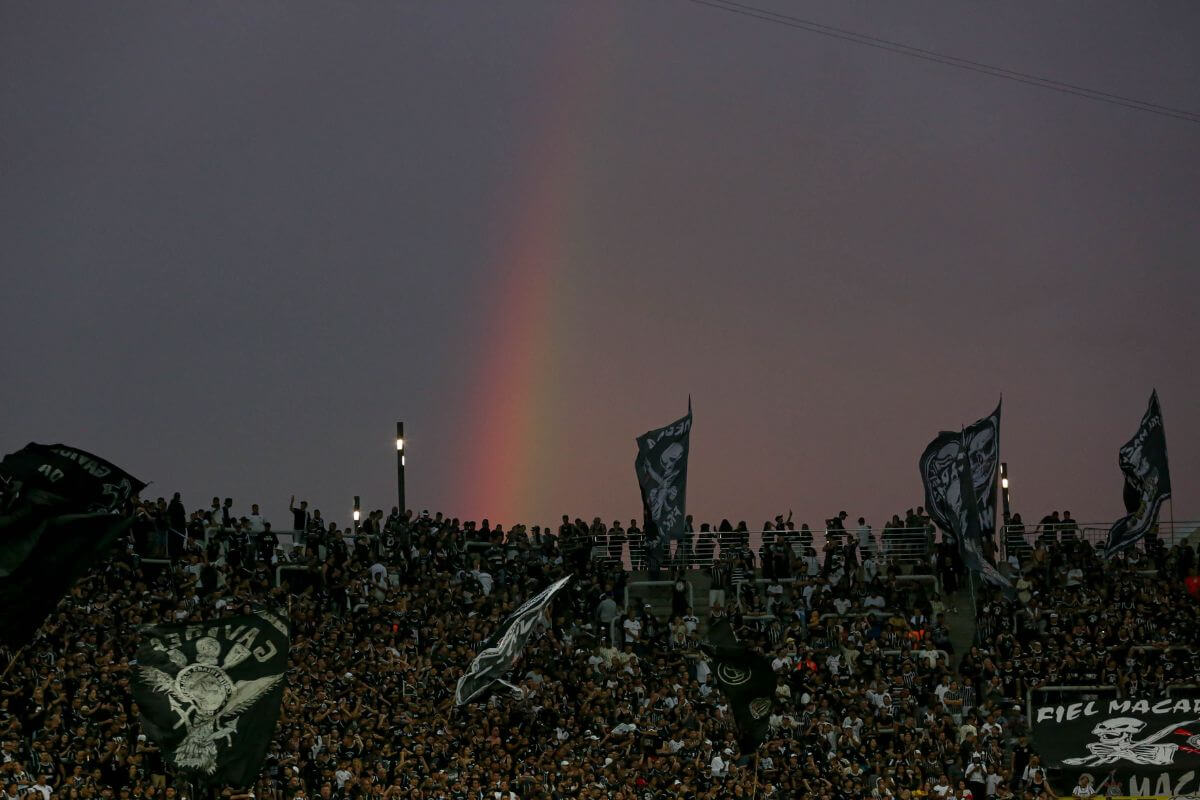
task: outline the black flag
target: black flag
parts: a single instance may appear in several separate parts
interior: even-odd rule
[[[1152,391],[1148,406],[1137,432],[1119,451],[1119,463],[1125,478],[1123,498],[1128,514],[1116,522],[1110,530],[1105,555],[1110,556],[1137,543],[1156,522],[1162,503],[1171,496],[1171,488],[1163,420],[1156,391]]]
[[[647,529],[652,522],[664,540],[677,539],[683,535],[686,519],[686,490],[690,432],[692,425],[691,398],[687,415],[666,427],[650,431],[637,438],[638,453],[635,459],[635,468],[640,486]]]
[[[728,618],[722,618],[711,626],[703,649],[712,659],[714,666],[712,671],[718,686],[729,701],[739,733],[739,745],[743,754],[753,753],[768,736],[770,714],[773,707],[776,685],[776,677],[770,663],[764,656],[753,653],[736,639]]]
[[[996,524],[996,479],[999,463],[999,437],[1001,408],[999,404],[993,413],[956,433],[943,431],[929,444],[920,457],[919,466],[925,490],[926,510],[942,530],[953,535],[958,543],[964,564],[991,584],[1007,588],[1012,586],[986,558],[983,551],[984,538],[994,539]]]
[[[988,561],[983,550],[983,540],[980,525],[979,501],[976,494],[968,448],[964,431],[957,463],[960,495],[962,499],[958,523],[955,530],[963,563],[971,570],[993,585],[1001,587],[1008,591],[1013,590],[1011,582],[998,572],[994,565]]]
[[[287,622],[269,611],[201,623],[144,627],[131,682],[145,732],[160,747],[165,764],[185,776],[212,786],[249,787],[256,781],[278,720],[291,639]]]
[[[480,695],[514,666],[539,621],[543,620],[543,613],[556,593],[571,580],[571,575],[560,579],[529,599],[510,615],[492,635],[457,684],[455,695],[456,705],[464,705]]]
[[[30,444],[0,461],[0,606],[6,610],[0,617],[0,640],[14,646],[25,645],[75,581],[107,553],[112,544],[132,523],[129,501],[146,485],[106,460],[70,446]]]

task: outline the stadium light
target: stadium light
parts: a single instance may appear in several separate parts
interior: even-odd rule
[[[1002,507],[1004,521],[1007,526],[1011,517],[1010,502],[1010,483],[1008,475],[1007,462],[1001,462],[1000,467]]]
[[[353,516],[354,528],[357,534],[361,517],[360,500],[360,496],[354,496]]]
[[[399,512],[402,517],[406,510],[405,483],[405,469],[406,463],[405,448],[404,425],[402,421],[397,421],[396,427],[397,475],[397,496],[398,500],[397,507]]]

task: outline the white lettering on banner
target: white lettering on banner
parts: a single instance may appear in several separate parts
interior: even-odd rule
[[[1051,719],[1061,723],[1064,719],[1073,720],[1083,716],[1094,716],[1099,713],[1094,702],[1090,701],[1085,704],[1081,703],[1074,703],[1068,706],[1048,706],[1038,708],[1036,722],[1043,722]]]
[[[256,660],[261,663],[267,661],[277,653],[277,649],[275,645],[272,641],[268,640],[265,647],[261,646],[251,652]]]
[[[1130,778],[1129,783],[1129,793],[1133,796],[1143,796],[1151,794],[1150,790],[1151,778],[1140,779],[1135,776]]]
[[[253,647],[254,642],[258,635],[259,629],[255,628],[251,628],[241,637],[236,641],[248,649]]]
[[[1194,714],[1200,716],[1200,698],[1189,699],[1163,699],[1152,704],[1146,700],[1110,700],[1106,710],[1097,707],[1094,701],[1053,706],[1042,706],[1037,709],[1034,723],[1040,723],[1052,720],[1056,722],[1070,721],[1083,717],[1090,717],[1102,714],[1112,715],[1123,714],[1161,715],[1174,714]]]
[[[62,470],[55,468],[48,464],[43,464],[38,468],[37,472],[42,475],[48,478],[51,483],[58,482],[65,474]]]
[[[108,468],[103,466],[93,459],[79,452],[65,448],[58,448],[51,451],[61,456],[65,459],[77,463],[86,471],[94,477],[100,478],[107,477],[112,471]]]
[[[1166,797],[1177,796],[1183,794],[1181,788],[1194,776],[1193,771],[1184,774],[1176,784],[1175,790],[1172,792],[1171,776],[1167,773],[1160,773],[1156,780],[1151,777],[1140,778],[1135,775],[1129,779],[1129,795],[1134,796],[1151,796],[1155,795]],[[1151,781],[1155,781],[1153,791],[1151,791]]]
[[[275,643],[269,640],[255,648],[253,646],[259,633],[258,629],[240,625],[234,626],[226,625],[222,628],[212,627],[206,629],[199,626],[190,626],[185,628],[182,635],[176,632],[169,632],[161,638],[149,638],[148,642],[151,648],[160,652],[178,650],[184,642],[204,637],[222,641],[246,648],[258,662],[263,663],[268,661],[277,654],[278,649]]]
[[[648,444],[648,449],[651,449],[666,437],[676,437],[690,431],[691,424],[691,420],[687,419],[677,424],[661,430],[652,438],[647,440]]]

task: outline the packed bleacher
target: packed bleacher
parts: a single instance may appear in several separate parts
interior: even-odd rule
[[[477,524],[432,514],[369,512],[358,528],[342,528],[293,501],[292,519],[274,528],[254,506],[240,515],[229,500],[188,512],[180,496],[142,504],[127,540],[74,587],[27,648],[3,654],[0,701],[0,800],[181,800],[197,790],[168,773],[153,742],[141,731],[128,683],[140,625],[210,619],[267,606],[291,618],[293,644],[283,712],[254,794],[273,800],[633,798],[995,798],[1048,796],[1054,783],[1030,748],[1025,710],[1032,692],[1063,685],[1109,686],[1127,696],[1191,682],[1200,666],[1195,640],[1200,607],[1185,591],[1185,579],[1197,573],[1194,547],[1151,540],[1136,557],[1104,561],[1088,541],[1039,529],[994,553],[1016,580],[1015,598],[978,587],[979,631],[965,646],[954,622],[971,602],[954,549],[940,541],[919,509],[893,518],[877,534],[863,521],[847,527],[845,511],[814,529],[781,516],[752,534],[745,524],[702,524],[682,540],[662,542],[630,525],[563,519],[558,528]],[[728,616],[741,639],[768,656],[778,676],[770,738],[756,754],[740,753],[731,713],[699,645],[710,621]],[[498,624],[528,596],[568,572],[575,578],[555,601],[552,626],[530,644],[510,680],[521,692],[498,688],[484,701],[455,707],[454,683]]]

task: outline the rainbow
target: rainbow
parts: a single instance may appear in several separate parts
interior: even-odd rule
[[[514,163],[514,178],[497,199],[495,217],[501,221],[499,240],[489,244],[485,259],[493,284],[487,305],[489,315],[480,330],[481,348],[478,366],[469,390],[477,395],[470,404],[468,430],[458,462],[465,473],[463,493],[454,505],[465,519],[489,518],[492,523],[553,523],[558,519],[534,519],[529,516],[553,500],[538,493],[554,483],[554,446],[540,442],[548,413],[560,391],[555,384],[555,368],[563,351],[568,321],[558,318],[564,306],[581,219],[580,208],[591,168],[584,133],[596,124],[609,62],[595,60],[597,38],[607,40],[618,19],[602,4],[571,5],[555,26],[555,35],[536,95],[541,98],[542,116],[531,121]]]

